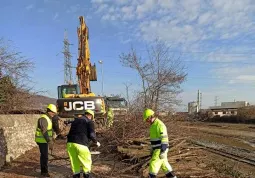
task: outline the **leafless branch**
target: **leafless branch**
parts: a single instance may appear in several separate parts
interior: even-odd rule
[[[156,110],[161,110],[164,108],[169,107],[169,110],[172,105],[179,104],[179,101],[176,100],[176,96],[182,91],[180,86],[185,80],[187,75],[184,69],[184,66],[182,62],[180,57],[174,57],[170,52],[170,48],[164,43],[157,40],[149,47],[147,47],[147,56],[143,58],[137,55],[136,50],[132,47],[130,52],[126,54],[122,53],[120,56],[121,62],[123,66],[128,67],[135,70],[139,75],[141,79],[142,91],[135,97],[138,97],[140,102],[143,101],[142,108],[150,107]]]
[[[4,39],[0,39],[0,113],[8,113],[13,110],[18,110],[23,109],[27,107],[33,106],[34,103],[31,103],[30,100],[34,95],[38,94],[38,91],[34,91],[34,87],[29,85],[32,81],[29,75],[29,71],[30,73],[34,67],[34,63],[29,59],[24,56],[19,52],[18,52],[11,46],[10,42],[6,42]]]

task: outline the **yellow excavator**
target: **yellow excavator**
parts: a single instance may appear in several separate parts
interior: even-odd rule
[[[103,126],[106,124],[106,115],[107,109],[105,104],[104,97],[100,96],[96,96],[91,90],[91,86],[90,81],[97,81],[96,65],[91,65],[90,57],[89,38],[89,31],[84,20],[84,16],[79,16],[80,25],[77,29],[78,39],[78,61],[76,69],[76,72],[78,80],[78,84],[71,84],[58,86],[58,94],[57,105],[60,117],[65,118],[72,118],[79,115],[84,114],[84,110],[89,109],[94,110],[95,114],[95,120],[98,125]]]

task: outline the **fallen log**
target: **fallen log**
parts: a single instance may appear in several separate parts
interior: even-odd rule
[[[170,151],[175,151],[176,150],[182,146],[186,143],[186,140],[182,140],[182,141],[175,145],[170,148],[172,150]]]
[[[118,152],[119,152],[125,155],[125,156],[132,157],[130,158],[134,157],[138,159],[144,158],[150,156],[150,151],[147,147],[147,150],[146,148],[140,149],[140,148],[138,149],[130,147],[128,147],[118,146],[117,148]]]

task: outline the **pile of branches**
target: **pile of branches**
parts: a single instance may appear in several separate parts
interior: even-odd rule
[[[250,106],[246,107],[243,107],[238,109],[237,114],[237,119],[239,122],[246,123],[251,123],[255,124],[255,106]]]
[[[148,126],[143,122],[142,115],[138,114],[132,115],[128,114],[122,119],[117,120],[119,121],[115,121],[112,127],[104,133],[106,138],[108,138],[117,144],[125,144],[126,140],[130,139],[139,138],[144,138],[147,134]]]
[[[108,154],[115,154],[115,158],[120,162],[124,163],[126,166],[121,169],[116,170],[112,175],[121,175],[125,174],[126,178],[127,176],[134,177],[143,175],[143,177],[148,177],[148,170],[149,164],[151,157],[150,149],[149,132],[149,126],[144,123],[140,114],[128,116],[124,119],[114,123],[113,127],[103,133],[107,143],[103,143],[104,147],[108,147]],[[175,133],[181,133],[176,126],[176,122],[167,118],[161,120],[163,120],[168,128],[169,134],[169,139],[170,151],[168,155],[168,159],[172,165],[176,164],[180,161],[188,161],[198,157],[198,155],[196,152],[198,148],[191,145],[189,141],[189,137],[183,136]],[[196,167],[196,171],[192,169],[188,170],[180,170],[176,169],[177,174],[179,175],[183,174],[188,175],[201,175],[204,173],[208,173],[207,176],[211,174],[211,170],[203,170]]]

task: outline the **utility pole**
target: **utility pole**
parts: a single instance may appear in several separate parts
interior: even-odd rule
[[[201,107],[201,97],[200,99],[201,95],[200,90],[198,90],[197,97],[197,113],[200,111]]]
[[[129,95],[129,87],[133,84],[129,83],[124,83],[124,84],[126,88],[126,93],[128,105],[128,108],[130,104]]]
[[[62,52],[64,55],[64,83],[67,84],[73,83],[72,70],[71,60],[72,56],[69,50],[69,46],[71,45],[68,40],[67,32],[65,29],[64,36],[64,45],[63,52]]]
[[[200,111],[202,108],[202,93],[200,93]]]
[[[215,106],[217,106],[218,100],[218,96],[215,96]]]
[[[101,70],[102,84],[102,88],[101,91],[103,97],[104,95],[104,79],[103,66],[103,61],[101,60],[97,61],[101,64]]]

